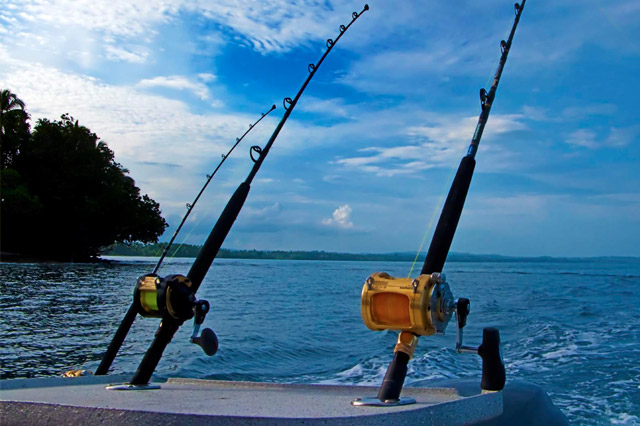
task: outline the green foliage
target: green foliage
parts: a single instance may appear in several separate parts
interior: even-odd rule
[[[159,205],[146,195],[142,196],[133,179],[127,175],[128,171],[115,161],[113,152],[95,134],[68,115],[63,115],[60,121],[39,120],[27,140],[21,140],[7,165],[2,166],[2,250],[10,252],[63,260],[84,260],[99,255],[102,250],[117,242],[129,243],[134,241],[155,242],[168,226],[160,214]]]
[[[0,91],[0,149],[1,153],[0,162],[1,168],[4,169],[12,165],[21,147],[29,138],[29,126],[28,122],[29,116],[24,109],[25,105],[16,95],[5,89]]]

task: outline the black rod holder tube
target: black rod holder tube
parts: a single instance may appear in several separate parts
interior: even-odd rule
[[[155,337],[151,345],[145,354],[134,375],[130,382],[132,385],[144,385],[148,383],[153,373],[163,354],[164,350],[173,337],[176,332],[182,324],[176,320],[170,319],[163,319],[159,327],[156,332]]]
[[[327,40],[327,48],[317,64],[309,64],[309,75],[292,101],[289,97],[284,99],[285,113],[264,148],[257,150],[260,154],[244,182],[240,184],[228,203],[212,230],[207,240],[198,255],[187,276],[191,280],[193,293],[197,291],[237,217],[248,195],[251,183],[258,171],[278,135],[311,79],[325,58],[345,32],[358,18],[361,14],[368,10],[370,6],[366,5],[360,13],[353,12],[351,22],[346,26],[341,26],[340,33],[335,41],[331,39]],[[148,383],[162,356],[164,350],[181,324],[174,321],[163,321],[152,343],[132,379],[131,384],[141,385]]]
[[[486,124],[500,79],[524,5],[527,0],[522,0],[521,4],[515,3],[515,19],[508,40],[500,44],[502,52],[499,63],[489,92],[481,90],[481,104],[482,108],[474,134],[466,156],[462,159],[446,200],[437,225],[422,269],[421,274],[430,274],[436,272],[442,272],[464,205],[475,167],[475,155]],[[406,374],[409,356],[399,356],[397,351],[389,366],[386,374],[378,393],[378,400],[395,400],[399,399]]]
[[[394,353],[394,357],[390,364],[383,380],[383,382],[378,392],[377,398],[382,401],[389,400],[398,400],[400,397],[407,371],[408,365],[410,358],[408,354],[399,351]]]

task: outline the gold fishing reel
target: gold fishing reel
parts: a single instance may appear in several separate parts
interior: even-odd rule
[[[505,383],[505,370],[501,355],[499,331],[495,328],[488,327],[483,330],[483,342],[477,347],[462,345],[463,332],[470,309],[470,300],[465,298],[454,299],[444,274],[440,273],[423,274],[414,279],[410,278],[395,278],[384,272],[377,272],[367,278],[362,289],[361,298],[361,312],[364,323],[370,329],[375,331],[386,330],[400,331],[394,350],[394,356],[376,397],[358,398],[352,401],[353,406],[395,406],[415,403],[415,398],[399,397],[407,371],[407,364],[414,355],[418,341],[418,337],[436,334],[442,334],[454,314],[456,318],[456,352],[461,353],[473,353],[481,356],[483,364],[481,387],[486,390],[502,390]]]
[[[171,317],[174,319],[184,321],[191,319],[194,315],[194,307],[196,303],[195,295],[191,288],[192,284],[188,277],[181,275],[170,275],[163,278],[153,274],[148,274],[139,278],[135,287],[134,294],[134,302],[140,315],[144,317],[149,317],[162,318]]]
[[[148,274],[138,278],[134,291],[134,304],[138,313],[144,317],[162,318],[164,320],[183,322],[194,318],[193,332],[190,341],[202,347],[206,354],[210,356],[214,355],[218,348],[218,340],[214,332],[209,328],[205,328],[199,336],[200,328],[210,308],[209,301],[196,299],[191,280],[187,277],[179,274],[169,275],[163,278],[155,274]]]
[[[410,278],[395,278],[384,272],[380,272],[370,275],[366,280],[361,293],[361,309],[363,321],[368,328],[376,331],[388,329],[407,332],[417,335],[432,335],[438,333],[443,333],[455,309],[454,299],[444,274],[437,273],[421,275],[414,279]]]

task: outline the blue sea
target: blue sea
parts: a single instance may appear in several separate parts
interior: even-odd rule
[[[617,259],[571,262],[447,262],[445,273],[455,297],[469,297],[472,310],[465,331],[465,343],[478,345],[484,327],[491,326],[500,328],[508,380],[522,379],[541,385],[573,423],[586,425],[617,424],[640,424],[640,260]],[[197,297],[210,301],[212,309],[204,324],[216,331],[220,341],[219,353],[207,358],[199,347],[190,343],[191,324],[183,326],[167,349],[155,375],[160,379],[176,376],[212,379],[281,382],[379,385],[391,358],[397,335],[393,332],[375,332],[365,328],[360,315],[360,293],[365,278],[374,271],[385,271],[395,276],[406,276],[411,265],[403,262],[300,261],[216,259]],[[106,264],[0,263],[0,377],[13,378],[55,376],[74,367],[95,370],[107,345],[131,301],[135,278],[152,270],[155,258],[113,258]],[[455,353],[455,324],[451,322],[444,336],[421,337],[405,383],[419,385],[440,379],[481,377],[481,365],[479,356]],[[114,363],[113,372],[133,374],[151,340],[159,320],[138,318]],[[169,259],[160,274],[187,273],[193,259]]]

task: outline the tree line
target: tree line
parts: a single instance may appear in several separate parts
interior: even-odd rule
[[[216,258],[241,259],[305,260],[400,262],[411,262],[415,260],[420,266],[426,257],[424,252],[416,259],[416,254],[412,252],[378,253],[348,253],[317,251],[256,250],[242,250],[221,248]],[[548,263],[575,263],[588,262],[593,263],[628,262],[636,264],[640,262],[640,258],[634,257],[615,257],[566,258],[545,256],[528,257],[487,254],[449,253],[447,261],[451,262],[498,263]],[[136,256],[159,257],[166,246],[166,242],[147,244],[138,243],[130,244],[116,244],[104,254],[119,256]],[[169,251],[168,257],[179,257],[196,258],[202,246],[187,244],[179,244]]]
[[[320,251],[298,251],[276,250],[241,250],[221,248],[216,258],[251,259],[300,260],[326,260],[339,261],[343,260],[358,261],[412,261],[416,254],[408,253],[368,254],[364,253],[343,253]],[[132,244],[116,244],[104,254],[119,256],[138,256],[159,257],[168,243],[162,242],[161,243],[147,244],[136,243]],[[202,246],[187,244],[179,244],[169,251],[168,257],[186,257],[193,258],[197,256]]]
[[[116,243],[130,243],[137,241],[148,243],[156,242],[167,226],[157,203],[147,195],[142,195],[125,168],[115,161],[114,153],[99,137],[68,114],[63,114],[59,120],[38,119],[31,130],[30,115],[26,112],[24,102],[7,89],[0,91],[1,211],[1,249],[4,259],[13,255],[64,261],[85,261],[96,257]]]

